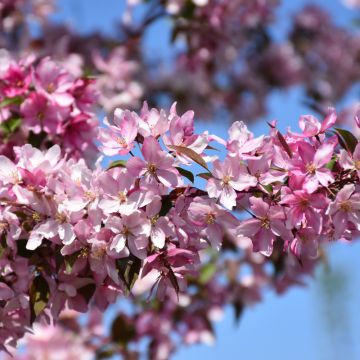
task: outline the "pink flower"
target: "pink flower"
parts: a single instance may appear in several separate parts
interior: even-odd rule
[[[215,249],[219,249],[222,243],[224,234],[231,234],[235,229],[238,224],[238,220],[214,202],[210,200],[197,197],[191,203],[188,210],[188,214],[190,221],[200,228],[202,228],[207,239]]]
[[[251,187],[257,185],[257,179],[244,171],[247,171],[241,166],[241,162],[239,158],[235,158],[227,157],[222,164],[219,160],[214,160],[212,173],[214,177],[208,180],[206,188],[210,198],[217,198],[224,207],[230,210],[236,205],[236,201],[237,195],[235,190],[240,191],[247,190]]]
[[[322,133],[323,133],[334,125],[337,120],[337,116],[335,110],[331,108],[328,114],[325,118],[323,122],[321,123],[314,117],[310,115],[301,116],[299,120],[299,126],[303,133],[304,137],[309,137],[318,135]]]
[[[0,181],[4,184],[16,184],[20,182],[21,180],[21,175],[19,171],[17,166],[10,160],[6,157],[2,155],[0,155]]]
[[[352,155],[352,156],[346,151],[342,149],[343,150],[340,150],[339,164],[346,170],[353,170],[357,171],[358,178],[360,179],[360,143],[358,143]]]
[[[145,101],[141,110],[141,115],[139,119],[139,133],[144,137],[152,136],[156,138],[162,135],[168,131],[169,127],[169,121],[166,114],[164,110],[160,110],[154,109],[149,110],[148,105]]]
[[[306,227],[296,231],[296,235],[294,239],[290,244],[290,248],[293,254],[300,259],[303,258],[316,258],[318,255],[318,234],[310,227]]]
[[[54,62],[48,58],[44,58],[36,68],[34,72],[34,83],[37,90],[51,101],[54,102],[60,106],[65,107],[70,106],[73,102],[73,96],[69,92],[73,84],[73,79],[70,74],[63,69]]]
[[[271,206],[260,198],[250,197],[251,209],[255,217],[251,219],[242,222],[237,229],[238,235],[247,237],[251,239],[253,243],[253,250],[259,252],[267,256],[271,255],[273,248],[273,244],[277,237],[281,237],[284,241],[291,240],[293,237],[290,231],[285,227],[285,215],[282,207],[278,206]]]
[[[334,201],[330,204],[328,208],[327,213],[331,218],[334,224],[335,230],[335,237],[340,238],[348,227],[348,222],[352,223],[359,232],[360,230],[360,193],[356,190],[356,186],[353,184],[348,184],[343,187],[338,193]]]
[[[323,186],[327,187],[330,183],[334,182],[334,178],[330,170],[325,167],[326,165],[331,159],[334,152],[334,144],[330,143],[322,144],[317,150],[312,146],[304,141],[299,144],[298,151],[300,156],[299,160],[293,162],[293,167],[290,171],[290,176],[295,177],[299,176],[304,178],[303,188],[309,193],[315,192],[319,186],[319,182]]]
[[[10,98],[13,97],[25,94],[27,92],[31,82],[31,75],[29,71],[25,68],[15,63],[10,65],[6,73],[1,77],[2,83],[0,87],[5,96]]]
[[[284,204],[289,205],[289,209],[286,212],[287,220],[286,222],[289,228],[310,227],[318,234],[320,234],[322,227],[322,222],[323,218],[321,210],[327,209],[328,202],[324,195],[320,194],[310,194],[303,190],[294,190],[296,191],[284,193],[280,204]]]
[[[58,105],[50,103],[48,99],[42,95],[37,93],[32,93],[24,102],[21,106],[21,112],[27,125],[33,132],[38,134],[43,130],[50,134],[60,134],[63,132],[64,122],[70,114],[70,108],[59,107]]]
[[[230,156],[238,156],[243,159],[255,158],[251,154],[263,144],[264,135],[254,139],[252,133],[248,131],[247,126],[241,121],[235,121],[231,126],[228,132],[229,134],[229,138],[227,144],[227,149]]]
[[[113,232],[115,236],[113,238],[110,246],[110,250],[114,250],[118,253],[122,251],[127,246],[132,254],[141,259],[145,258],[147,254],[148,238],[150,234],[150,223],[142,211],[134,211],[131,215],[119,217],[115,216],[110,216],[106,221],[105,226]]]
[[[120,109],[115,109],[114,114],[114,119],[113,121],[114,125],[110,124],[106,118],[104,122],[109,128],[109,129],[100,128],[98,134],[98,139],[102,145],[100,148],[102,152],[106,155],[111,156],[119,154],[124,155],[130,152],[134,145],[134,141],[137,135],[138,131],[138,117],[135,113],[128,111],[123,111]]]
[[[127,163],[127,168],[130,174],[136,177],[140,176],[144,176],[147,183],[159,183],[159,182],[168,187],[172,186],[173,187],[177,186],[180,180],[178,172],[174,167],[174,160],[172,156],[161,149],[160,145],[156,139],[152,137],[147,137],[144,141],[141,151],[145,161],[137,157],[132,157]]]
[[[146,210],[146,214],[150,221],[151,227],[150,237],[153,245],[161,249],[164,247],[165,243],[166,236],[172,235],[172,230],[169,224],[169,218],[165,217],[159,215],[162,205],[161,198],[156,196],[151,203],[147,205]]]
[[[103,198],[99,204],[99,208],[103,210],[106,214],[117,213],[125,215],[129,215],[137,209],[148,204],[153,200],[154,192],[148,189],[138,188],[133,187],[134,178],[125,170],[120,172],[120,174],[114,179],[109,173],[105,173],[100,176],[99,181],[104,190]]]

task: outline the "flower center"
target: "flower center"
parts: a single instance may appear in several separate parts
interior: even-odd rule
[[[309,205],[309,200],[307,199],[301,199],[300,203],[299,204],[302,209],[307,208]]]
[[[345,212],[349,212],[353,210],[352,209],[351,202],[349,200],[345,200],[340,203],[340,209]]]
[[[85,190],[84,197],[90,201],[94,201],[96,198],[95,194],[89,190],[87,190],[86,192]]]
[[[224,185],[228,185],[232,178],[231,176],[227,175],[225,176],[224,176],[222,180]]]
[[[40,120],[40,121],[44,120],[45,115],[44,112],[40,111],[37,115],[38,120]]]
[[[46,89],[48,93],[53,93],[55,89],[55,87],[54,83],[50,82],[47,86]]]
[[[123,137],[118,136],[117,138],[116,136],[116,141],[120,146],[124,148],[127,147],[127,143]]]
[[[316,167],[313,163],[309,163],[308,165],[307,163],[306,169],[308,173],[313,175],[313,173],[314,175],[316,171]]]
[[[147,166],[147,168],[148,172],[152,175],[155,175],[156,173],[156,165],[151,163],[150,162]]]
[[[118,198],[120,202],[121,203],[125,203],[127,200],[126,192],[122,191],[121,190],[118,194]]]
[[[3,231],[8,229],[8,224],[5,222],[0,222],[0,233],[3,232]]]
[[[65,223],[67,220],[67,218],[65,214],[64,213],[60,213],[58,212],[55,217],[56,220],[61,224]]]
[[[157,222],[158,218],[159,220],[159,215],[156,215],[150,219],[151,225],[153,225],[154,226]]]
[[[132,233],[128,227],[126,226],[124,226],[122,230],[122,234],[126,237],[130,235],[132,235]]]
[[[102,245],[104,246],[100,246],[96,248],[92,251],[92,256],[98,259],[102,259],[104,256],[106,252],[106,246]]]
[[[36,222],[40,222],[41,220],[41,216],[38,212],[34,212],[32,215],[32,219]]]
[[[356,170],[360,170],[360,160],[356,160],[354,163],[355,167]]]
[[[215,218],[216,218],[214,213],[210,213],[206,214],[205,218],[205,222],[209,225],[214,223],[215,222]]]
[[[270,229],[270,219],[267,217],[263,218],[261,218],[261,224],[260,222],[261,227],[265,228],[266,229]]]

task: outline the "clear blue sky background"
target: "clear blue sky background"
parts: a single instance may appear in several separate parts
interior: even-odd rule
[[[235,326],[231,308],[226,309],[223,320],[216,324],[217,342],[213,347],[198,345],[183,349],[173,358],[177,360],[208,359],[247,359],[260,360],[264,359],[295,360],[353,360],[360,359],[360,341],[359,343],[360,323],[359,307],[360,301],[360,242],[352,245],[336,244],[330,248],[329,255],[330,272],[319,267],[314,279],[308,279],[308,288],[292,288],[288,293],[280,297],[270,291],[266,292],[262,303],[246,310],[240,322],[239,326]],[[111,34],[115,21],[124,8],[124,2],[120,0],[58,0],[60,9],[57,19],[62,21],[65,19],[81,33],[97,29]],[[301,88],[295,88],[288,92],[276,92],[269,99],[269,114],[266,119],[278,119],[281,130],[290,125],[296,129],[298,116],[310,111],[300,105]],[[147,35],[144,45],[148,54],[168,54],[167,41],[169,37],[168,24],[164,20],[154,26]],[[273,35],[281,40],[289,26],[289,20],[295,11],[311,1],[295,0],[283,0],[283,4],[279,10],[278,15],[280,20],[273,29]],[[345,8],[339,0],[317,0],[311,2],[322,6],[327,9],[336,23],[350,27],[356,11]],[[216,123],[198,124],[199,131],[206,129],[221,136],[226,136],[226,126]],[[262,120],[250,128],[257,134],[268,131]],[[358,88],[342,105],[349,102],[359,95]]]

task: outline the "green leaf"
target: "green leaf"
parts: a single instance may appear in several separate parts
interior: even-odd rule
[[[209,262],[209,263],[205,265],[201,268],[200,273],[198,280],[200,283],[201,284],[206,284],[214,275],[216,271],[216,266],[214,262]]]
[[[117,268],[121,279],[124,283],[128,291],[130,292],[136,281],[139,275],[140,269],[141,269],[142,261],[138,258],[135,256],[131,254],[129,257],[117,260]]]
[[[126,167],[126,160],[115,160],[117,161],[113,161],[109,166],[107,170],[109,170],[113,168],[120,167],[124,167],[122,168]]]
[[[112,341],[126,347],[127,344],[132,340],[133,340],[135,335],[136,335],[134,326],[126,315],[122,314],[119,314],[114,320],[111,327],[111,337]]]
[[[194,183],[194,177],[193,173],[185,169],[178,167],[176,167],[176,168],[182,176],[186,177],[189,180],[193,183]]]
[[[211,173],[209,172],[207,173],[203,173],[197,174],[197,176],[202,178],[206,180],[208,180],[213,177]]]
[[[349,131],[343,129],[337,128],[335,128],[336,135],[337,135],[341,146],[351,153],[352,154],[357,146],[358,142],[357,138]]]
[[[262,185],[263,188],[270,194],[274,193],[273,192],[273,186],[270,184],[266,185]]]
[[[11,105],[20,105],[22,103],[23,99],[23,98],[19,96],[17,96],[10,98],[6,98],[0,102],[0,108],[2,108]]]
[[[337,159],[335,158],[334,158],[330,160],[325,166],[327,169],[332,170],[335,164]]]
[[[31,325],[39,314],[40,315],[47,305],[50,297],[50,293],[49,286],[47,282],[44,277],[40,274],[35,277],[32,282],[29,293],[30,303],[31,321]]]
[[[9,137],[11,135],[21,126],[21,122],[22,122],[21,118],[14,117],[5,121],[0,124],[0,127],[3,132],[5,136],[5,137]]]
[[[90,283],[78,289],[77,288],[77,292],[81,294],[85,299],[87,303],[89,303],[93,296],[96,289],[96,285],[92,283]]]
[[[207,170],[210,171],[206,163],[202,157],[197,153],[193,150],[189,148],[182,146],[171,145],[170,148],[183,155],[184,155],[192,160]]]

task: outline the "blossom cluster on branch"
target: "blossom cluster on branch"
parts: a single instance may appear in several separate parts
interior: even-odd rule
[[[168,113],[163,110],[149,109],[145,102],[140,114],[117,108],[112,119],[104,120],[107,127],[98,129],[99,149],[108,156],[121,155],[106,169],[90,170],[82,159],[62,157],[58,144],[42,151],[28,144],[14,148],[15,161],[0,155],[1,209],[1,327],[0,335],[3,350],[14,344],[35,321],[56,321],[64,307],[86,313],[90,302],[103,311],[121,295],[131,292],[138,275],[144,280],[150,277],[149,296],[156,292],[156,298],[176,297],[187,293],[187,278],[195,276],[209,247],[219,251],[225,240],[225,246],[241,247],[270,257],[284,253],[297,260],[286,270],[290,273],[318,256],[320,246],[338,239],[350,241],[360,233],[360,198],[359,192],[360,144],[350,132],[333,127],[337,118],[334,110],[330,110],[322,123],[312,116],[301,116],[299,123],[302,132],[282,135],[272,121],[269,135],[255,138],[242,122],[233,122],[226,140],[207,133],[197,134],[194,130],[194,113],[190,110],[179,117],[174,104]],[[216,154],[216,147],[224,147],[227,155],[221,160]],[[249,220],[239,219],[236,213],[245,210],[250,216]],[[195,176],[206,181],[203,187],[194,186]],[[50,96],[40,88],[35,95]],[[69,99],[61,93],[60,100]],[[202,172],[196,171],[196,166],[203,168]],[[30,93],[24,104],[34,95]]]
[[[59,144],[65,153],[74,158],[87,158],[90,163],[96,158],[97,150],[92,140],[96,135],[96,128],[98,123],[94,116],[94,106],[98,95],[92,80],[84,77],[75,77],[58,64],[46,57],[39,61],[33,56],[29,56],[16,61],[4,50],[1,55],[0,84],[0,109],[1,153],[10,157],[14,156],[13,147],[19,145],[30,143],[37,147],[44,148],[48,147],[52,144]]]

